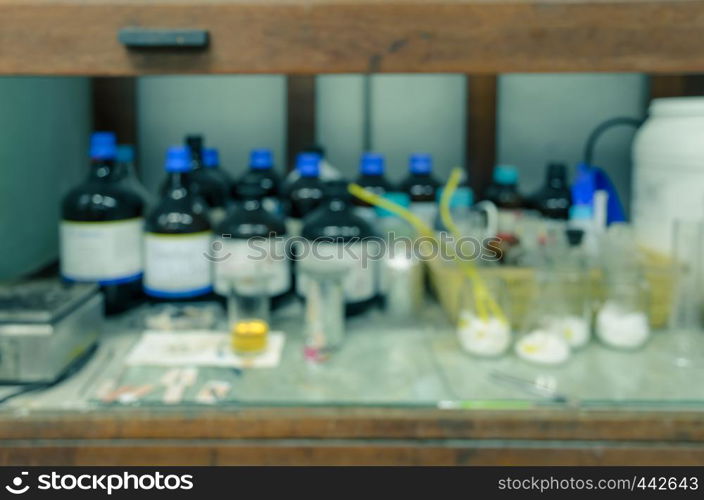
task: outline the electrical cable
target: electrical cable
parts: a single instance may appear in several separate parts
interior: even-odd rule
[[[645,119],[640,119],[628,117],[616,117],[607,120],[601,123],[594,128],[587,139],[584,150],[584,163],[588,165],[592,165],[593,155],[597,141],[602,135],[605,132],[611,128],[618,126],[630,126],[637,128],[641,126]]]

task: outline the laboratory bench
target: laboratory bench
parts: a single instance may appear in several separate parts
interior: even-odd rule
[[[162,386],[135,401],[103,400],[98,392],[107,380],[122,386],[159,383],[168,367],[126,365],[125,359],[141,335],[144,309],[108,321],[98,351],[76,374],[52,388],[15,397],[0,407],[0,464],[204,465],[217,464],[518,464],[530,465],[585,464],[701,464],[704,459],[704,384],[704,366],[676,367],[672,360],[673,334],[657,331],[645,348],[635,352],[611,350],[594,340],[560,367],[532,365],[510,354],[497,359],[479,359],[463,352],[449,322],[438,306],[431,302],[414,322],[399,324],[377,310],[349,321],[343,347],[323,362],[312,363],[304,358],[300,305],[294,304],[273,316],[273,329],[286,333],[280,361],[276,367],[242,369],[200,367],[196,380],[177,403],[165,404]],[[225,381],[231,388],[215,403],[198,403],[194,396],[207,380]],[[704,349],[704,338],[700,338],[694,349]]]
[[[672,336],[660,331],[638,352],[618,352],[593,342],[562,367],[533,367],[511,355],[495,360],[476,359],[461,351],[453,329],[438,307],[430,305],[415,324],[391,325],[380,312],[350,321],[343,348],[323,364],[312,365],[304,360],[300,313],[280,317],[273,326],[287,333],[281,359],[276,368],[199,372],[198,378],[217,377],[231,385],[227,397],[215,404],[196,404],[187,392],[179,404],[165,404],[157,391],[132,404],[106,403],[95,395],[103,380],[119,378],[122,383],[160,378],[156,368],[124,368],[125,357],[140,335],[139,311],[108,322],[99,349],[79,372],[54,388],[17,397],[0,406],[0,464],[119,464],[163,465],[256,464],[704,464],[704,369],[672,367]],[[137,137],[135,77],[154,74],[213,74],[278,73],[287,75],[287,140],[289,157],[315,138],[315,75],[327,73],[458,73],[467,74],[467,163],[472,165],[473,188],[479,192],[488,182],[495,158],[498,73],[592,71],[641,72],[652,75],[651,97],[685,95],[701,88],[701,81],[690,75],[704,70],[704,0],[345,0],[152,0],[0,0],[0,75],[96,76],[93,82],[94,127],[116,131],[128,141]]]

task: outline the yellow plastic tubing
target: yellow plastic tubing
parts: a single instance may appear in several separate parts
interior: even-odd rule
[[[349,184],[349,190],[352,195],[372,205],[388,210],[410,223],[419,235],[432,238],[440,244],[444,244],[446,253],[452,256],[472,284],[474,292],[475,303],[477,312],[480,318],[485,321],[489,319],[490,313],[502,321],[507,321],[503,312],[490,293],[473,263],[459,258],[449,244],[443,240],[439,241],[435,238],[433,231],[422,220],[406,209],[365,189],[357,184]],[[450,231],[457,242],[461,236],[449,209],[449,203],[461,179],[462,173],[461,168],[454,168],[441,196],[439,209],[442,222]]]

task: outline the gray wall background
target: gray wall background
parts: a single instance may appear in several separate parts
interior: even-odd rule
[[[139,84],[139,121],[142,165],[147,186],[154,187],[162,175],[163,152],[169,144],[178,143],[188,131],[204,131],[210,144],[220,148],[225,168],[236,174],[244,170],[249,149],[263,146],[272,148],[280,165],[285,155],[285,79],[279,76],[141,77]],[[499,83],[497,162],[515,164],[520,170],[522,190],[528,193],[538,188],[543,179],[545,163],[552,160],[565,161],[572,166],[582,158],[583,145],[591,129],[603,120],[619,115],[643,117],[647,96],[647,78],[639,74],[511,74],[500,76]],[[370,120],[372,149],[386,155],[388,176],[395,181],[405,176],[408,153],[416,151],[433,153],[438,178],[446,178],[452,166],[463,165],[465,153],[466,77],[462,75],[372,75],[370,84],[372,109]],[[317,118],[318,141],[326,147],[330,161],[348,177],[355,178],[363,145],[363,77],[359,75],[320,75],[317,80]],[[633,130],[617,128],[607,133],[598,144],[595,161],[610,173],[627,207],[630,199],[630,146]]]
[[[26,78],[0,77],[0,204],[0,280],[39,268],[56,257],[59,198],[87,171],[87,140],[90,129],[90,81],[82,78]],[[168,145],[180,143],[184,134],[198,132],[206,133],[208,144],[220,148],[223,166],[235,176],[246,168],[248,151],[256,146],[273,148],[280,171],[285,157],[286,92],[284,76],[163,76],[138,79],[139,163],[145,185],[153,191],[163,177],[163,154]],[[619,115],[643,117],[647,95],[647,78],[638,74],[513,74],[500,76],[499,87],[497,161],[519,167],[523,192],[531,192],[541,184],[545,162],[558,159],[573,165],[580,160],[588,132],[602,120]],[[463,164],[465,152],[466,80],[463,75],[375,75],[370,80],[372,111],[370,119],[372,148],[386,155],[388,176],[395,181],[405,176],[408,153],[422,150],[434,154],[437,176],[444,179],[452,166]],[[363,139],[363,77],[359,75],[321,75],[317,81],[318,100],[317,107],[318,141],[326,146],[330,161],[350,177],[356,176]],[[611,174],[628,207],[630,191],[630,144],[633,132],[627,129],[613,129],[598,146],[594,160]]]
[[[138,124],[140,144],[140,165],[145,185],[153,191],[163,178],[164,154],[168,146],[181,143],[186,133],[203,133],[206,137],[206,145],[219,147],[223,169],[237,176],[247,167],[249,149],[265,147],[273,149],[277,164],[281,165],[285,158],[286,94],[285,78],[281,76],[214,76],[142,77],[138,83]]]
[[[0,79],[0,241],[0,280],[9,279],[37,270],[51,262],[57,257],[59,206],[62,195],[85,175],[90,121],[89,80],[84,78],[49,78],[5,77]]]
[[[648,96],[648,81],[644,75],[636,74],[515,74],[499,77],[497,156],[498,162],[516,164],[520,171],[522,189],[529,192],[538,188],[543,181],[545,162],[551,160],[565,161],[571,166],[582,160],[584,144],[591,130],[605,120],[617,116],[644,117]],[[626,208],[630,205],[631,177],[630,148],[635,129],[616,127],[605,133],[597,144],[593,161],[607,171],[614,182]]]

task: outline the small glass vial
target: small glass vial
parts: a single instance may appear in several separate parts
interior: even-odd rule
[[[256,355],[267,349],[269,326],[270,301],[267,275],[256,266],[254,266],[246,273],[239,274],[233,277],[230,283],[230,291],[228,299],[228,317],[232,338],[232,349],[239,355]]]
[[[512,340],[511,328],[508,318],[508,296],[505,281],[499,277],[482,277],[483,286],[478,286],[474,280],[468,280],[464,283],[460,301],[460,307],[458,316],[457,333],[460,344],[465,351],[473,355],[481,357],[497,357],[503,355],[510,347]]]

